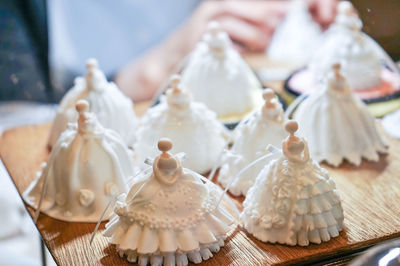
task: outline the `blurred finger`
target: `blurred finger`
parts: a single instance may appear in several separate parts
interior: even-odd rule
[[[310,12],[312,15],[314,20],[318,23],[324,28],[330,25],[334,20],[335,19],[337,2],[336,0],[309,0],[309,8]]]
[[[217,20],[220,22],[222,28],[226,31],[234,42],[237,42],[243,46],[248,50],[253,51],[263,51],[268,45],[273,31],[267,32],[262,30],[258,27],[243,20],[233,17],[223,17]]]
[[[249,23],[257,26],[267,31],[271,29],[276,27],[282,19],[286,13],[288,5],[288,1],[257,1],[251,0],[249,1],[226,1],[224,6],[214,15],[214,19],[218,19],[220,17],[231,16],[245,21]]]
[[[318,3],[317,4],[319,12],[319,17],[322,25],[328,25],[333,22],[335,18],[337,2],[334,0],[320,0],[316,2]]]

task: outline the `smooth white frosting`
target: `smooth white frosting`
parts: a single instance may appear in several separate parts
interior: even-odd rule
[[[315,54],[310,64],[310,68],[317,80],[321,80],[326,76],[330,69],[332,64],[339,62],[342,66],[343,75],[347,78],[350,88],[354,90],[372,89],[381,84],[382,59],[384,59],[380,54],[380,50],[377,44],[371,38],[361,31],[362,23],[356,12],[350,2],[344,1],[339,4],[338,12],[335,23],[334,22],[324,35],[322,43],[320,47]]]
[[[224,188],[227,186],[241,169],[256,159],[268,153],[266,148],[270,144],[274,146],[280,146],[282,141],[287,135],[283,126],[284,120],[282,107],[280,103],[276,101],[276,108],[269,108],[263,107],[259,110],[251,115],[248,119],[241,122],[235,130],[235,140],[230,153],[223,159],[224,163],[219,171],[218,180]],[[237,178],[228,189],[234,196],[245,195],[250,187],[254,184],[255,179],[258,174],[265,165],[265,161],[261,161]]]
[[[243,115],[257,108],[259,96],[261,92],[261,85],[248,65],[234,48],[226,32],[218,30],[215,32],[210,31],[206,32],[202,40],[191,54],[189,62],[182,74],[182,84],[189,89],[195,101],[201,102],[205,104],[212,110],[216,112],[219,118],[229,116],[238,116]]]
[[[83,99],[87,100],[90,104],[91,112],[95,113],[98,119],[103,126],[114,130],[120,134],[127,146],[133,146],[135,139],[135,132],[138,125],[138,121],[134,112],[132,101],[124,95],[114,83],[107,81],[102,71],[98,69],[96,61],[88,60],[88,65],[92,64],[92,66],[88,66],[88,72],[85,77],[80,77],[76,78],[74,87],[64,96],[60,103],[51,131],[49,139],[49,146],[53,146],[61,134],[67,127],[67,123],[76,121],[77,117],[75,110],[75,105],[78,100]],[[91,72],[90,67],[94,68]]]
[[[223,245],[234,219],[222,205],[217,206],[220,190],[217,186],[209,181],[204,183],[205,178],[186,168],[181,168],[179,160],[174,156],[164,153],[156,159],[153,166],[153,171],[138,178],[126,197],[122,197],[118,200],[114,209],[116,216],[106,225],[105,236],[110,237],[110,243],[115,244],[120,256],[125,256],[129,262],[136,262],[140,265],[187,265],[189,261],[199,263],[212,257],[212,252],[218,252]],[[167,179],[171,183],[164,183]]]
[[[196,102],[192,102],[189,95],[185,92],[174,94],[171,88],[167,93],[167,97],[162,97],[160,104],[149,109],[143,117],[141,121],[141,126],[137,133],[137,141],[134,147],[138,162],[141,163],[147,158],[153,158],[158,154],[157,147],[157,140],[165,136],[174,142],[173,153],[184,152],[187,154],[187,158],[183,163],[184,166],[197,172],[204,173],[208,171],[213,167],[225,145],[225,138],[228,133],[224,126],[217,121],[216,114],[207,108],[204,104]]]
[[[107,129],[101,126],[93,114],[88,113],[78,124],[70,124],[57,141],[52,150],[46,165],[24,193],[24,199],[30,205],[37,209],[45,179],[47,177],[47,184],[41,207],[41,211],[50,216],[64,221],[83,222],[96,222],[109,202],[115,195],[126,191],[126,182],[134,173],[134,168],[132,155],[119,135],[111,129]],[[106,215],[103,219],[109,219]]]
[[[324,241],[328,241],[333,237],[337,237],[343,226],[343,211],[338,193],[334,182],[329,176],[327,171],[311,160],[303,164],[298,164],[291,162],[283,156],[269,163],[258,175],[254,185],[250,189],[243,204],[244,208],[241,217],[243,224],[247,231],[258,239],[264,242],[306,246],[310,243],[319,244]]]
[[[309,146],[312,157],[319,162],[324,161],[334,166],[339,166],[345,158],[351,163],[356,165],[360,165],[362,158],[373,161],[379,160],[379,153],[387,153],[386,141],[378,133],[374,119],[363,102],[355,96],[349,88],[344,77],[336,77],[334,73],[330,73],[328,80],[321,89],[312,94],[300,104],[294,115],[294,119],[297,120],[301,127],[299,134],[305,137],[309,140]]]
[[[268,58],[276,61],[283,62],[299,67],[301,67],[307,64],[320,43],[320,39],[322,34],[320,26],[315,22],[313,20],[308,10],[306,2],[302,0],[293,0],[289,9],[285,17],[276,29],[267,50],[267,54]]]
[[[282,146],[283,153],[281,153],[279,158],[269,162],[257,177],[255,183],[250,189],[243,204],[244,208],[241,217],[243,224],[247,231],[261,241],[266,242],[293,245],[307,246],[311,243],[318,244],[324,241],[329,241],[332,237],[336,237],[342,229],[344,217],[340,199],[334,181],[329,177],[329,173],[309,157],[307,145],[304,139],[291,135],[285,141]]]

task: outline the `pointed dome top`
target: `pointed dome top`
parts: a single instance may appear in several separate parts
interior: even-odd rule
[[[266,88],[263,92],[263,97],[265,101],[265,107],[275,107],[275,104],[274,106],[273,101],[275,98],[275,94],[273,90],[269,88]]]
[[[331,66],[331,69],[328,75],[327,79],[328,85],[327,83],[328,89],[332,89],[337,92],[346,93],[351,93],[351,91],[349,87],[346,79],[343,75],[341,71],[341,65],[338,63],[336,63]]]
[[[108,83],[106,78],[104,74],[98,67],[98,62],[95,58],[91,58],[86,61],[87,74],[85,76],[86,83],[89,90],[94,90],[101,91]]]
[[[208,31],[211,35],[215,35],[214,36],[218,34],[221,30],[220,24],[216,21],[210,21],[207,26],[207,33]]]
[[[362,22],[358,15],[357,11],[354,7],[350,1],[342,1],[338,3],[337,9],[338,11],[335,19],[337,23],[345,26],[353,30],[360,31],[361,31],[362,25],[363,27]]]
[[[98,63],[97,59],[93,58],[88,58],[90,59],[87,59],[86,63],[86,67],[88,71],[89,72],[93,71],[93,70],[98,68]]]
[[[170,82],[171,88],[177,91],[181,91],[180,82],[181,84],[181,76],[179,74],[175,74],[170,77]]]
[[[298,123],[296,121],[292,120],[288,121],[285,125],[285,130],[290,134],[288,138],[291,138],[296,137],[295,134],[295,133],[298,129]]]
[[[154,162],[153,167],[154,174],[158,181],[165,185],[173,185],[178,179],[182,174],[182,167],[179,159],[172,155],[172,154],[168,152],[172,149],[173,145],[171,140],[167,138],[161,138],[158,142],[158,148],[162,153],[156,158]]]
[[[166,94],[167,96],[167,101],[169,106],[176,109],[185,109],[189,106],[190,102],[190,97],[189,93],[182,89],[181,84],[181,76],[177,74],[171,76],[170,81],[171,88],[167,90]]]
[[[356,11],[354,7],[350,1],[340,1],[337,6],[337,10],[338,14],[348,15]]]
[[[173,145],[171,140],[167,138],[163,138],[158,141],[158,149],[162,152],[162,156],[170,158],[172,156],[167,152],[172,149],[172,145]]]
[[[303,163],[309,160],[309,155],[308,146],[305,140],[295,135],[295,133],[298,129],[298,124],[295,120],[291,120],[285,123],[285,129],[289,134],[289,136],[284,140],[282,144],[282,148],[283,152],[285,155],[290,161],[298,163],[299,162]]]
[[[282,106],[280,102],[276,100],[275,96],[275,92],[271,89],[270,88],[266,88],[263,92],[263,97],[265,101],[262,111],[263,116],[268,120],[273,120],[280,123],[284,121],[284,114]]]
[[[209,44],[208,45],[210,49],[214,54],[218,55],[222,55],[224,54],[226,49],[230,43],[230,40],[228,34],[222,30],[219,23],[215,21],[211,21],[208,25],[207,27],[207,31],[204,36],[204,38],[205,42]]]
[[[76,110],[79,114],[78,121],[78,129],[81,130],[84,128],[85,124],[88,119],[89,105],[88,101],[86,100],[80,99],[82,100],[78,100],[75,106]]]
[[[98,121],[95,114],[89,111],[90,106],[88,101],[83,99],[79,100],[78,100],[75,106],[76,110],[79,114],[78,121],[78,132],[82,133],[89,132],[96,133],[102,132],[103,128]]]
[[[78,112],[80,116],[85,112],[87,112],[89,109],[89,104],[87,100],[80,99],[82,100],[78,100],[75,106],[76,107],[76,111]]]

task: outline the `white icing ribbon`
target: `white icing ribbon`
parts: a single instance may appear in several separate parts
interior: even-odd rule
[[[222,200],[226,193],[234,182],[235,181],[245,172],[252,167],[261,161],[269,159],[278,154],[282,152],[281,151],[272,145],[268,145],[266,149],[268,152],[268,153],[256,159],[241,169],[231,180],[228,184],[223,192],[223,193],[218,201],[215,209],[217,209]]]
[[[285,117],[285,121],[289,120],[289,118],[293,112],[297,107],[308,95],[304,93],[303,93],[294,100],[289,106],[286,110],[284,115]]]
[[[41,190],[39,202],[33,218],[35,224],[36,224],[40,214],[40,210],[43,199],[46,192],[47,183],[48,177],[48,173],[49,167],[46,163],[46,167],[48,167],[44,169],[45,173],[42,172],[42,175],[45,174],[44,176],[43,185]],[[50,157],[48,161],[52,161],[55,153],[51,153]],[[40,166],[43,166],[43,162],[42,165]]]
[[[222,158],[229,152],[228,148],[230,143],[233,141],[234,137],[234,133],[226,132],[227,138],[227,140],[215,163],[208,177],[208,180],[213,180],[213,179],[218,168],[223,163]],[[246,124],[255,114],[255,112],[254,112],[248,116],[237,125],[237,129],[238,128],[242,125]]]
[[[91,236],[90,240],[90,244],[92,244],[92,243],[100,225],[103,218],[106,213],[112,204],[115,203],[116,199],[123,194],[117,194],[111,199],[103,211],[99,219]],[[147,167],[149,168],[144,169],[127,181],[128,184],[137,179],[138,177],[143,175],[144,174],[148,174],[149,171],[152,170],[152,167]],[[144,185],[148,183],[148,179],[146,182],[141,185],[141,186],[134,195],[132,199],[133,200],[138,193],[140,191],[141,191],[144,186]]]

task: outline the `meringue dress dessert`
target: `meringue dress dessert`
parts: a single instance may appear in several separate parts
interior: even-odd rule
[[[47,163],[35,179],[23,194],[25,200],[28,204],[37,209],[42,196],[40,211],[56,219],[73,222],[96,222],[111,199],[118,194],[126,191],[126,182],[134,173],[135,168],[129,151],[120,136],[112,130],[102,127],[93,113],[88,112],[89,107],[87,101],[81,100],[75,105],[79,115],[78,124],[71,124],[59,138],[52,150]]]
[[[268,59],[281,64],[289,69],[293,70],[293,67],[302,67],[308,64],[313,54],[319,45],[322,33],[321,28],[318,23],[315,22],[308,10],[307,2],[300,0],[291,0],[289,8],[284,18],[275,30],[271,42],[268,46],[267,51],[267,55]]]
[[[305,137],[309,140],[309,144],[311,156],[318,162],[324,161],[336,167],[340,165],[345,159],[355,165],[359,166],[363,158],[372,161],[379,161],[379,153],[387,153],[387,144],[377,130],[374,119],[368,110],[365,104],[355,96],[349,87],[345,78],[340,72],[340,64],[335,64],[332,68],[325,83],[321,89],[311,95],[299,105],[294,115],[294,119],[302,126],[299,134]]]
[[[168,139],[161,139],[158,143],[158,148],[162,152],[154,161],[151,173],[138,178],[136,182],[131,188],[127,196],[121,196],[114,209],[115,215],[106,226],[104,235],[110,238],[110,243],[115,245],[120,257],[125,256],[129,262],[136,262],[140,265],[187,265],[189,261],[197,264],[212,257],[212,253],[218,252],[223,245],[234,219],[225,208],[217,205],[219,188],[211,182],[204,183],[200,175],[186,168],[182,168],[180,160],[168,152],[172,149],[172,142]]]
[[[217,120],[216,114],[207,108],[204,104],[192,101],[188,92],[183,89],[178,75],[174,75],[171,79],[172,88],[166,91],[166,97],[162,97],[159,104],[149,109],[142,119],[140,128],[137,133],[137,142],[134,148],[137,157],[137,161],[141,163],[148,157],[153,158],[158,154],[156,142],[163,137],[169,137],[174,143],[173,153],[184,152],[187,154],[187,160],[183,161],[184,166],[197,172],[201,173],[205,173],[213,167],[219,156],[225,146],[226,138],[229,133],[227,129]]]
[[[230,153],[226,157],[225,162],[221,167],[218,177],[219,182],[223,187],[227,186],[240,170],[250,163],[268,152],[266,148],[270,144],[274,146],[279,147],[287,134],[284,128],[284,116],[282,106],[276,98],[273,90],[267,88],[264,92],[265,105],[250,116],[248,120],[243,120],[235,130],[236,137]],[[241,175],[230,185],[229,191],[235,196],[246,195],[247,191],[254,183],[256,177],[261,170],[265,166],[265,161],[261,161]]]
[[[374,48],[375,43],[372,43],[369,38],[361,31],[362,23],[356,11],[350,2],[345,1],[338,4],[338,13],[335,22],[325,35],[324,40],[320,48],[316,53],[310,65],[311,71],[315,74],[317,79],[325,76],[329,73],[331,65],[337,62],[341,63],[342,67],[343,75],[347,78],[350,88],[354,90],[366,90],[380,85],[381,81],[381,73],[382,69],[380,55]]]
[[[253,111],[258,109],[262,104],[260,95],[262,91],[262,86],[250,68],[237,51],[233,47],[232,43],[227,34],[220,29],[219,24],[212,21],[209,25],[208,30],[204,35],[202,41],[198,43],[195,49],[190,56],[189,61],[182,74],[182,84],[189,89],[195,101],[201,102],[205,104],[212,110],[217,113],[218,118],[221,122],[228,123],[234,123],[239,121]]]
[[[56,117],[52,127],[48,143],[50,148],[54,145],[61,133],[67,128],[67,124],[77,120],[77,114],[75,111],[75,105],[78,100],[84,99],[89,102],[91,111],[97,116],[97,118],[104,127],[115,130],[122,138],[126,145],[133,146],[135,139],[135,132],[138,126],[138,120],[134,112],[132,101],[123,94],[115,84],[111,82],[107,82],[105,75],[98,67],[97,59],[88,59],[86,65],[88,71],[84,78],[78,77],[75,81],[75,85],[62,99],[58,108]]]
[[[323,81],[329,72],[332,65],[339,62],[342,66],[343,74],[346,78],[350,87],[362,100],[371,105],[371,109],[376,116],[381,116],[388,112],[392,111],[393,105],[384,104],[389,100],[397,101],[400,91],[400,74],[396,66],[393,61],[385,51],[370,37],[361,31],[362,23],[355,9],[349,1],[341,1],[338,5],[338,11],[335,22],[329,28],[324,35],[320,46],[316,51],[308,67],[295,72],[286,82],[285,89],[295,95],[304,94],[309,94],[319,89],[319,82]]]
[[[310,158],[306,140],[294,135],[298,127],[297,122],[289,121],[285,126],[290,135],[283,143],[281,156],[267,164],[257,177],[255,184],[250,189],[243,204],[244,208],[241,217],[245,229],[256,238],[264,242],[277,243],[289,245],[307,246],[311,243],[319,244],[338,236],[343,227],[344,216],[340,198],[334,182],[326,170],[320,167],[318,163]]]

